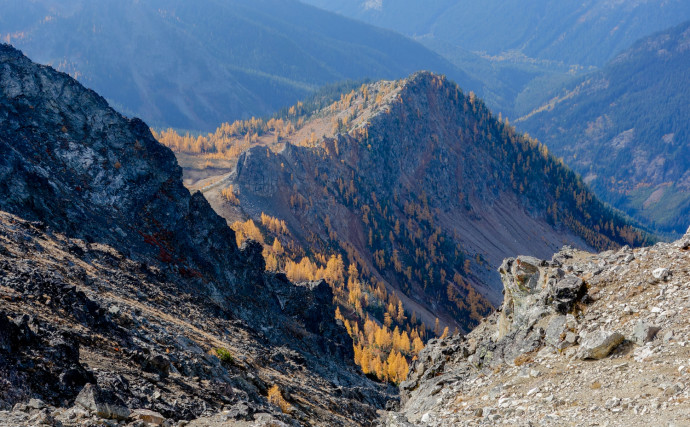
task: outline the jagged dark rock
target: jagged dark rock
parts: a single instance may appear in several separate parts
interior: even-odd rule
[[[49,67],[37,66],[15,49],[4,45],[0,51],[1,75],[0,121],[4,124],[0,134],[0,209],[30,220],[37,220],[50,228],[87,241],[107,244],[138,260],[157,264],[174,273],[196,277],[195,285],[206,287],[205,292],[213,297],[222,280],[226,291],[233,289],[232,270],[224,267],[244,263],[233,240],[234,234],[214,212],[200,194],[190,195],[181,182],[181,170],[171,152],[157,143],[144,123],[137,119],[126,119],[109,107],[104,99],[64,74],[55,72]]]
[[[233,232],[199,192],[192,195],[181,183],[181,171],[172,152],[154,140],[147,126],[138,119],[127,119],[110,108],[103,98],[49,67],[36,65],[9,45],[0,46],[0,314],[0,411],[35,396],[50,405],[43,416],[71,426],[86,423],[83,405],[98,416],[124,417],[124,411],[100,411],[101,401],[121,408],[153,410],[172,421],[214,416],[226,407],[244,407],[229,418],[250,421],[262,417],[289,424],[368,424],[385,404],[389,391],[361,375],[352,360],[352,343],[342,324],[335,320],[331,289],[323,282],[294,285],[281,276],[266,273],[260,245],[251,242],[238,249]],[[0,425],[35,425],[35,414],[21,410],[0,414]],[[266,400],[267,389],[276,384],[294,409],[287,415]]]
[[[550,288],[551,291],[548,297],[552,300],[556,310],[562,314],[569,312],[572,309],[575,302],[584,296],[586,289],[584,282],[578,277],[571,275],[567,275],[556,282],[554,286]]]

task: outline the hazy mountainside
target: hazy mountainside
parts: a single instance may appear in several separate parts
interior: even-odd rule
[[[415,37],[430,36],[474,52],[485,52],[491,56],[517,51],[531,58],[556,61],[572,65],[603,65],[616,54],[641,37],[680,23],[690,17],[690,4],[682,0],[654,0],[650,1],[630,0],[588,0],[581,2],[564,2],[556,0],[538,0],[527,4],[517,0],[502,1],[492,0],[479,3],[471,0],[440,0],[432,3],[418,0],[302,0],[308,3]]]
[[[639,244],[645,239],[619,216],[600,203],[574,173],[550,156],[543,145],[515,133],[514,129],[495,119],[480,100],[464,93],[446,78],[420,72],[403,81],[375,83],[343,95],[341,100],[305,119],[294,109],[296,129],[287,133],[285,123],[254,124],[265,132],[253,134],[251,148],[240,155],[233,173],[207,180],[203,192],[217,211],[231,222],[248,217],[267,235],[265,255],[277,269],[285,266],[289,277],[295,265],[287,261],[274,261],[282,252],[308,258],[299,264],[325,265],[331,255],[341,255],[343,261],[354,267],[355,283],[345,275],[334,281],[335,293],[346,319],[356,323],[369,317],[391,328],[407,324],[396,320],[381,293],[393,294],[404,304],[404,317],[423,320],[428,328],[437,316],[443,324],[470,330],[490,306],[500,301],[500,286],[492,271],[507,253],[518,250],[546,257],[566,242],[582,247],[607,248],[626,243]],[[251,123],[235,123],[211,136],[199,157],[205,161],[232,156],[236,141],[225,142],[219,135],[228,135]],[[162,140],[179,150],[185,143],[169,135]],[[365,344],[371,339],[355,335],[355,344]],[[250,226],[236,224],[237,229],[250,234]]]
[[[387,414],[381,424],[391,426],[527,426],[615,425],[641,427],[650,425],[685,426],[690,418],[690,372],[688,366],[690,331],[690,302],[689,271],[690,229],[681,240],[634,250],[628,247],[596,254],[565,248],[547,261],[524,256],[506,259],[500,269],[505,291],[504,305],[467,336],[456,336],[430,342],[411,368],[410,380],[401,385],[402,405],[398,412]]]
[[[305,2],[386,28],[392,29],[414,38],[438,53],[482,83],[481,88],[462,86],[479,94],[494,109],[512,117],[524,115],[542,101],[549,88],[558,88],[563,83],[594,66],[601,66],[642,37],[678,24],[690,18],[690,3],[683,0],[622,1],[604,0],[588,0],[580,2],[565,2],[557,0],[540,0],[531,2],[494,0],[478,2],[471,0],[440,0],[432,2],[415,0],[304,0]]]
[[[490,56],[476,53],[450,42],[427,35],[418,39],[419,42],[443,56],[481,82],[480,89],[473,89],[489,106],[494,111],[503,113],[507,117],[517,117],[525,114],[548,99],[548,94],[594,67],[581,67],[553,61],[532,59],[515,52],[498,56]]]
[[[550,149],[578,171],[601,197],[647,224],[662,231],[682,233],[690,220],[690,125],[687,119],[690,113],[690,22],[642,40],[618,56],[600,71],[575,82],[553,98],[550,102],[519,121],[519,127],[547,143]]]
[[[293,285],[284,276],[266,272],[259,244],[236,246],[234,233],[200,193],[191,195],[181,182],[182,172],[172,152],[158,143],[141,120],[124,118],[108,106],[105,100],[66,75],[35,64],[9,45],[0,45],[0,296],[0,411],[31,397],[43,399],[0,414],[0,425],[33,425],[58,421],[66,425],[95,425],[92,416],[132,420],[142,415],[133,409],[153,409],[172,421],[222,413],[224,422],[258,420],[320,425],[368,423],[385,401],[384,389],[362,376],[352,362],[354,349],[345,329],[334,317],[333,293],[325,281]]]
[[[244,0],[162,1],[113,0],[56,2],[48,0],[1,0],[0,38],[20,48],[37,61],[50,64],[70,74],[88,87],[96,90],[126,114],[141,117],[153,126],[169,126],[183,129],[212,130],[223,121],[270,114],[284,106],[293,104],[324,84],[347,79],[376,78],[400,78],[423,68],[447,74],[469,87],[473,81],[451,64],[419,44],[393,32],[376,28],[291,0]]]

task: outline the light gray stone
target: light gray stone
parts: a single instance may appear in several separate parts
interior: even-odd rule
[[[40,410],[46,407],[46,405],[42,400],[34,398],[32,398],[27,405],[28,408]]]
[[[643,345],[648,342],[652,341],[661,328],[657,326],[652,325],[645,321],[641,319],[636,325],[633,330],[633,334],[634,340],[638,345]]]
[[[153,426],[162,426],[166,418],[159,413],[151,410],[143,409],[136,409],[131,412],[131,417],[136,420],[139,420]]]
[[[566,316],[561,315],[559,316],[554,316],[548,324],[546,330],[545,338],[547,342],[554,347],[558,347],[559,343],[562,341],[562,337],[565,330]]]
[[[579,355],[583,359],[601,359],[607,357],[615,347],[624,341],[624,337],[621,333],[608,331],[602,329],[588,333],[582,338]]]
[[[579,336],[577,333],[571,332],[567,332],[564,341],[566,343],[569,345],[576,345],[579,338]]]
[[[74,404],[80,406],[101,418],[120,420],[125,420],[130,416],[130,411],[121,400],[100,389],[97,385],[91,384],[86,384],[77,397]]]
[[[660,280],[666,280],[670,274],[668,269],[666,268],[658,268],[654,270],[653,269],[652,275],[655,279]]]

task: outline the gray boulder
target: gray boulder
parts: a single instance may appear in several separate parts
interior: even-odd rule
[[[569,275],[557,281],[554,285],[549,288],[549,295],[555,308],[559,313],[564,314],[570,311],[574,305],[576,301],[582,297],[586,291],[586,287],[582,279],[572,275]]]
[[[661,328],[657,326],[654,326],[643,320],[636,324],[633,330],[633,334],[634,340],[638,345],[642,345],[653,340]]]
[[[652,272],[652,276],[657,280],[666,280],[670,274],[669,270],[666,268],[657,268]]]
[[[75,400],[75,405],[80,406],[101,418],[120,420],[126,420],[130,415],[130,410],[123,401],[114,394],[106,391],[94,384],[86,384]]]
[[[546,328],[545,337],[546,342],[554,347],[558,347],[564,337],[566,330],[566,316],[561,315],[553,317]]]
[[[579,356],[583,359],[602,359],[608,356],[614,348],[615,348],[624,341],[624,337],[621,333],[608,331],[600,329],[596,331],[587,333],[583,338],[580,347]]]

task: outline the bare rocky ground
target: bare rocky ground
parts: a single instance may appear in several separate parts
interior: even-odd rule
[[[497,425],[526,426],[690,426],[690,230],[680,241],[632,250],[626,246],[618,251],[593,254],[565,248],[548,262],[529,257],[506,260],[501,268],[505,291],[505,301],[502,308],[465,337],[456,336],[429,344],[413,367],[408,381],[401,386],[403,404],[399,412],[383,414],[382,425],[474,426]]]
[[[156,268],[131,261],[109,246],[72,239],[0,211],[0,421],[2,427],[37,425],[74,426],[119,425],[141,426],[144,419],[155,425],[224,425],[345,425],[368,424],[375,414],[370,404],[382,405],[383,399],[374,388],[367,390],[353,366],[329,367],[327,360],[312,361],[307,351],[312,333],[296,318],[285,317],[281,326],[294,334],[283,346],[273,344],[248,324],[223,314],[223,309],[177,289],[174,283],[162,281]],[[291,283],[280,296],[287,309],[298,305],[307,311],[317,303]],[[289,407],[283,410],[266,399],[267,389],[277,384]],[[329,294],[331,289],[324,283],[301,286],[324,290]],[[230,357],[223,360],[215,351],[219,347],[227,350]],[[95,387],[102,395],[92,398],[84,391]],[[296,350],[288,341],[302,342],[303,349]]]

